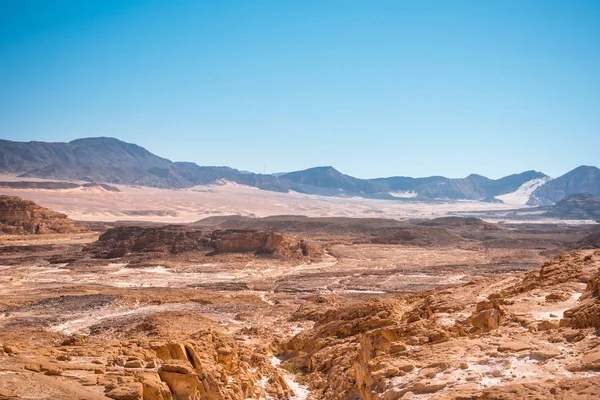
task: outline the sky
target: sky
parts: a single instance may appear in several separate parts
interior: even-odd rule
[[[473,172],[493,178],[532,169],[557,177],[579,165],[600,165],[600,0],[436,1],[273,0],[131,1],[0,0],[0,138],[9,140],[67,141],[84,137],[109,136],[137,144],[173,161],[192,161],[202,165],[226,165],[244,170],[270,173],[330,165],[347,174],[362,178],[403,175],[463,177]]]

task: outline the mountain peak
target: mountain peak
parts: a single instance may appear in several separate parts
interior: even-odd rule
[[[533,195],[540,199],[553,203],[558,201],[572,194],[579,193],[590,193],[596,197],[600,196],[600,169],[594,166],[590,166],[582,165],[572,170],[561,176],[546,183],[534,191]]]
[[[75,139],[67,143],[71,144],[92,143],[104,142],[107,143],[119,143],[128,144],[128,143],[116,138],[112,137],[107,137],[102,136],[98,137],[92,137]]]

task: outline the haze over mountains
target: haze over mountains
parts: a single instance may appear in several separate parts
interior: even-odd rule
[[[142,147],[112,138],[101,137],[80,139],[65,143],[0,141],[0,172],[14,174],[24,178],[41,178],[67,181],[72,180],[177,189],[216,183],[225,180],[266,190],[284,192],[292,190],[303,193],[332,196],[358,196],[371,198],[392,199],[435,200],[440,199],[500,201],[517,204],[542,205],[552,204],[573,193],[590,193],[596,197],[600,196],[600,170],[592,166],[581,166],[553,180],[541,172],[527,171],[494,180],[480,175],[472,174],[464,178],[455,179],[438,176],[415,178],[400,176],[370,179],[361,179],[346,175],[331,167],[317,167],[299,171],[273,175],[257,174],[226,167],[202,166],[189,162],[174,162],[151,153]]]

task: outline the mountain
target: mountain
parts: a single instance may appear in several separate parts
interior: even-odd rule
[[[137,145],[106,137],[79,139],[66,143],[0,141],[0,172],[16,174],[23,178],[32,177],[68,181],[82,181],[145,186],[176,189],[216,183],[224,180],[265,190],[282,192],[295,191],[303,193],[331,196],[358,196],[371,198],[400,200],[407,198],[426,201],[439,199],[496,201],[510,199],[521,204],[528,200],[542,204],[551,204],[573,193],[588,192],[600,197],[600,171],[595,167],[582,166],[554,180],[537,171],[527,171],[494,180],[477,174],[455,179],[438,176],[419,178],[399,176],[369,179],[360,179],[342,173],[330,166],[318,167],[288,173],[264,175],[239,170],[224,166],[200,166],[191,162],[175,162],[158,156]]]
[[[297,188],[308,187],[314,187],[332,189],[336,189],[356,193],[364,193],[369,194],[376,193],[372,183],[368,180],[355,178],[341,173],[331,166],[317,167],[289,173],[279,176],[280,179],[295,183]]]
[[[23,177],[33,177],[66,180],[77,180],[148,186],[181,188],[187,185],[186,180],[180,175],[172,162],[166,159],[159,157],[136,145],[123,142],[116,139],[102,137],[98,138],[79,139],[68,143],[24,142],[0,141],[0,170],[4,172],[16,173]]]
[[[548,210],[545,214],[546,216],[555,217],[563,219],[582,220],[593,220],[600,221],[600,199],[589,193],[579,193],[570,195],[559,201],[554,205],[548,208]]]
[[[287,191],[287,187],[278,183],[277,179],[268,175],[246,174],[228,167],[200,167],[194,163],[182,162],[175,163],[167,159],[154,155],[142,147],[112,138],[101,137],[74,140],[68,143],[18,142],[0,140],[0,172],[14,173],[24,178],[31,177],[66,180],[76,180],[168,188],[184,188],[204,184],[209,184],[224,179],[269,190]]]
[[[535,179],[546,177],[543,173],[532,171],[511,175],[497,180],[493,180],[483,176],[472,174],[465,178],[453,179],[437,176],[422,178],[396,177],[369,179],[360,179],[340,173],[333,166],[312,168],[305,170],[288,173],[280,176],[281,179],[290,181],[300,186],[303,191],[316,187],[330,189],[335,189],[339,191],[385,197],[435,199],[441,198],[478,200],[515,191],[524,183]]]
[[[589,193],[600,198],[600,169],[593,166],[581,166],[559,177],[549,181],[534,191],[532,201],[528,204],[533,205],[545,205],[552,204],[572,194],[581,193]]]

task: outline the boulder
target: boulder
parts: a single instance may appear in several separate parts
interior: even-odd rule
[[[502,313],[500,309],[496,308],[492,308],[480,311],[472,316],[469,321],[476,331],[481,332],[486,332],[491,330],[496,329],[500,326],[502,319]]]

